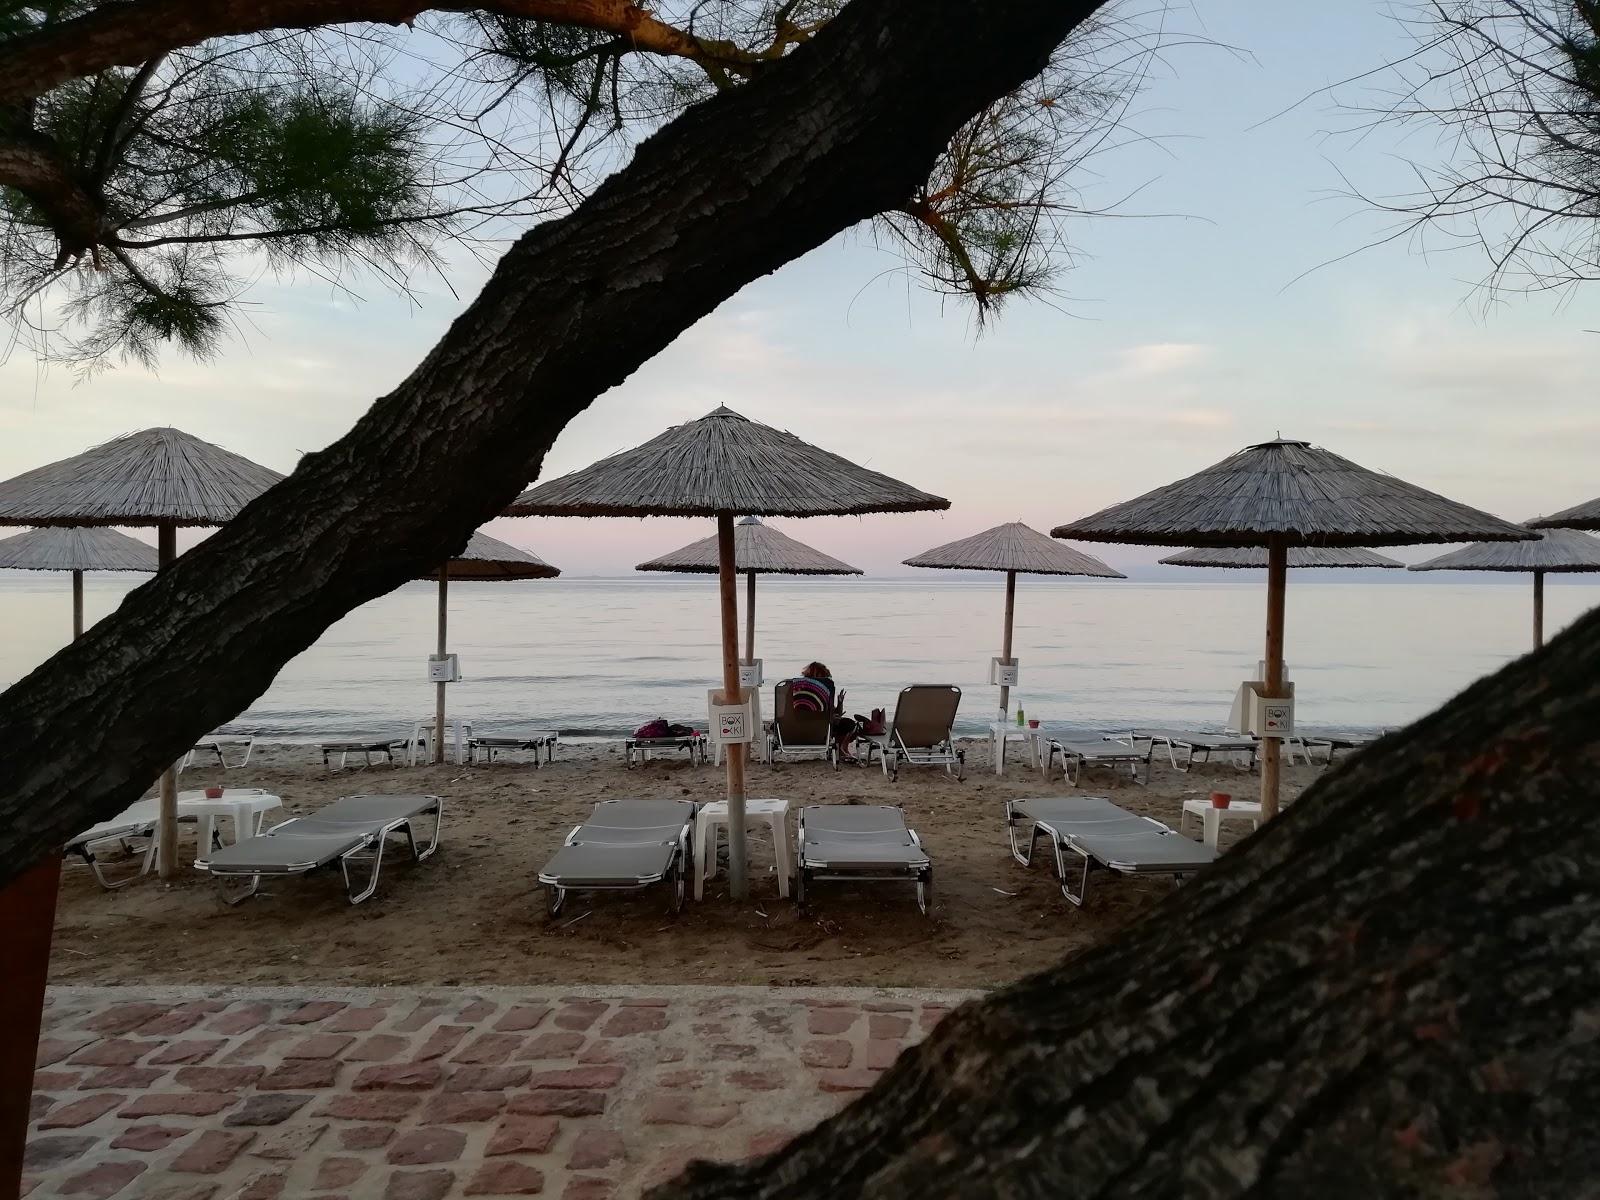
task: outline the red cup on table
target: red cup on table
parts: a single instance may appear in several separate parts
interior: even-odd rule
[[[1028,725],[1030,729],[1038,729],[1040,725],[1040,721],[1037,719],[1028,719]]]
[[[1222,792],[1213,792],[1209,794],[1212,807],[1219,809],[1225,809],[1229,807],[1231,802],[1231,794]]]
[[[211,786],[204,789],[204,794],[207,799],[218,799],[222,798],[224,791],[223,787],[219,786]]]

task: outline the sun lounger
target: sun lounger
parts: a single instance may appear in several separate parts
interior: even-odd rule
[[[158,819],[158,801],[142,799],[111,820],[101,822],[72,839],[64,848],[64,854],[78,856],[90,867],[101,886],[107,890],[115,890],[149,873],[154,857]],[[117,879],[108,878],[104,870],[105,864],[96,851],[109,843],[116,843],[127,856],[137,854],[137,869]],[[144,839],[144,847],[136,851],[131,842]]]
[[[339,768],[343,769],[350,753],[363,753],[366,766],[371,766],[373,753],[384,754],[391,766],[396,765],[396,753],[407,749],[410,740],[404,738],[370,741],[356,741],[328,742],[320,744],[325,768],[329,766],[330,755],[337,753],[340,757]]]
[[[697,732],[691,735],[645,738],[632,737],[625,740],[625,765],[631,769],[636,755],[643,762],[649,760],[651,753],[660,750],[687,750],[691,765],[704,764],[706,760],[706,738]]]
[[[1309,762],[1313,761],[1311,754],[1312,749],[1320,749],[1324,751],[1323,764],[1331,764],[1337,751],[1354,753],[1372,744],[1377,738],[1345,737],[1326,735],[1305,734],[1297,737]]]
[[[1109,766],[1113,771],[1120,765],[1127,765],[1134,780],[1139,783],[1139,766],[1142,762],[1148,770],[1154,743],[1142,752],[1129,743],[1106,739],[1096,742],[1053,738],[1048,741],[1044,766],[1046,781],[1058,753],[1062,759],[1064,776],[1073,786],[1077,786],[1083,769],[1092,766]]]
[[[218,765],[224,769],[240,769],[248,766],[258,735],[257,731],[246,734],[233,735],[225,734],[214,734],[195,743],[180,761],[178,768],[180,772],[192,766],[198,754],[214,754]],[[225,758],[223,747],[243,745],[245,751],[240,761],[230,767]]]
[[[1054,850],[1059,883],[1063,896],[1075,905],[1083,905],[1091,869],[1098,867],[1124,874],[1189,874],[1214,861],[1218,852],[1178,833],[1157,820],[1132,814],[1100,796],[1016,799],[1006,803],[1006,819],[1013,857],[1024,866],[1030,865],[1034,846],[1041,833],[1049,838]],[[1069,882],[1068,852],[1083,860],[1076,893]],[[1029,827],[1025,852],[1018,842],[1018,825]]]
[[[796,875],[796,903],[805,905],[807,883],[820,880],[914,882],[918,907],[926,916],[932,901],[932,865],[914,830],[907,828],[902,810],[896,806],[825,805],[804,807],[799,813],[799,852]]]
[[[1130,745],[1140,740],[1150,740],[1152,754],[1157,746],[1164,746],[1174,770],[1186,772],[1196,765],[1208,763],[1213,754],[1227,755],[1236,768],[1245,771],[1252,769],[1260,743],[1252,735],[1230,734],[1217,734],[1188,731],[1140,729],[1130,733]],[[1183,750],[1183,762],[1179,762],[1178,753]],[[1242,764],[1237,760],[1240,755],[1245,756]]]
[[[235,905],[255,893],[263,876],[293,876],[338,863],[352,905],[372,896],[379,880],[386,843],[391,834],[404,833],[416,862],[429,857],[438,847],[442,822],[442,798],[429,795],[365,795],[343,797],[316,813],[282,822],[259,837],[246,839],[218,849],[205,859],[196,859],[195,867],[216,877],[225,902]],[[418,848],[414,824],[420,817],[433,819],[432,839],[425,849]],[[352,863],[370,865],[370,876],[365,887],[358,891],[349,871]],[[230,896],[228,882],[242,877],[250,880],[247,890]]]
[[[881,754],[884,774],[897,778],[899,764],[942,766],[960,779],[964,768],[964,751],[956,747],[953,736],[953,724],[961,696],[960,688],[951,685],[918,684],[906,687],[900,692],[893,717],[882,735],[860,735],[867,747],[866,761],[869,765],[874,752]]]
[[[820,753],[839,769],[839,756],[833,733],[835,718],[834,714],[812,710],[797,710],[793,707],[789,679],[776,684],[774,688],[774,717],[766,726],[769,762],[779,755],[798,753]]]
[[[547,761],[553,762],[554,751],[559,741],[558,730],[535,730],[522,737],[474,737],[468,743],[468,757],[470,762],[476,762],[479,750],[484,751],[486,761],[492,763],[496,750],[532,750],[534,754],[534,766],[540,767],[540,752],[542,747]]]
[[[637,890],[665,880],[669,887],[671,912],[682,909],[690,859],[690,837],[696,806],[692,801],[665,799],[615,799],[598,802],[590,818],[570,831],[561,847],[538,874],[538,882],[545,887],[549,915],[558,915],[569,890]]]

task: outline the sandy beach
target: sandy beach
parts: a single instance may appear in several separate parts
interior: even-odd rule
[[[820,884],[805,915],[777,895],[770,842],[753,834],[754,904],[737,910],[727,902],[725,876],[708,883],[705,900],[669,916],[664,891],[575,894],[557,919],[549,919],[534,873],[599,798],[634,796],[719,798],[723,772],[663,759],[628,771],[617,744],[564,745],[553,765],[498,761],[494,765],[325,770],[311,746],[260,747],[247,769],[191,768],[180,786],[262,787],[282,796],[286,816],[313,810],[344,794],[435,793],[446,799],[441,851],[418,866],[401,853],[388,859],[377,895],[357,907],[347,904],[337,872],[265,882],[260,895],[230,909],[219,901],[214,881],[192,868],[194,825],[185,824],[184,873],[169,887],[151,876],[116,892],[101,891],[85,866],[69,862],[64,873],[52,963],[52,982],[79,984],[434,985],[517,984],[728,984],[983,987],[1001,984],[1096,941],[1175,890],[1171,881],[1096,876],[1086,909],[1063,900],[1043,859],[1026,871],[1010,857],[1002,814],[1006,798],[1070,792],[1058,774],[1048,784],[1024,765],[1009,764],[1004,778],[992,774],[986,742],[968,742],[967,777],[960,782],[935,769],[904,769],[896,783],[875,768],[834,770],[815,760],[751,766],[749,795],[786,797],[793,809],[812,803],[900,803],[934,860],[938,895],[931,918],[918,914],[910,886]],[[1253,798],[1259,780],[1222,764],[1183,774],[1157,764],[1147,787],[1098,771],[1085,777],[1083,790],[1177,826],[1183,798],[1218,788]],[[1321,769],[1299,766],[1288,771],[1286,795],[1300,792]]]

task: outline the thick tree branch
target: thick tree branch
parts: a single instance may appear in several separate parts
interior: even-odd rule
[[[1460,1198],[1588,1196],[1594,1191],[1600,1097],[1600,815],[1593,785],[1600,753],[1600,614],[1593,613],[1541,651],[1478,683],[1437,712],[1328,773],[1286,812],[1141,919],[1093,949],[953,1014],[854,1105],[769,1158],[741,1166],[697,1165],[648,1200],[1070,1200],[1118,1197]]]
[[[28,134],[6,136],[0,133],[0,184],[16,188],[47,215],[50,225],[60,242],[59,266],[99,242],[107,229],[100,204],[88,190],[79,174],[46,137]]]
[[[817,37],[750,84],[696,106],[639,147],[633,160],[571,215],[528,232],[507,254],[482,292],[412,375],[329,449],[306,456],[294,474],[124,602],[116,612],[0,697],[0,884],[103,815],[114,814],[207,729],[234,716],[265,690],[282,665],[351,608],[412,578],[461,547],[474,527],[496,514],[538,470],[545,451],[568,420],[739,289],[853,224],[906,201],[961,123],[1044,67],[1053,48],[1099,5],[1093,0],[856,0]]]
[[[587,28],[616,35],[638,51],[732,66],[760,60],[729,43],[700,39],[656,18],[648,9],[625,0],[490,0],[486,3],[432,3],[427,0],[122,0],[101,5],[84,15],[0,44],[0,106],[36,97],[68,81],[119,66],[135,66],[171,50],[222,37],[354,23],[409,24],[426,11],[484,11]]]

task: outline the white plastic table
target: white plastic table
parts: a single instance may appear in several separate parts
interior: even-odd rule
[[[1234,799],[1227,808],[1215,808],[1207,796],[1184,800],[1179,832],[1193,815],[1201,820],[1203,829],[1203,839],[1206,845],[1216,849],[1221,828],[1224,822],[1249,820],[1255,828],[1259,828],[1262,807],[1258,801],[1245,801]]]
[[[1041,758],[1039,753],[1040,737],[1048,731],[1043,727],[1018,726],[1009,721],[990,722],[991,757],[996,775],[1003,775],[1004,768],[1005,748],[1007,742],[1021,742],[1027,753],[1029,767],[1036,769],[1040,768]]]
[[[433,761],[432,740],[434,732],[434,718],[426,717],[418,720],[414,723],[407,750],[407,766],[415,765],[420,750],[422,754],[423,765],[427,765]],[[472,741],[472,723],[447,716],[444,723],[446,735],[454,732],[455,760],[457,764],[465,763],[464,751],[466,744]]]
[[[703,898],[704,883],[715,873],[715,852],[720,838],[719,829],[728,825],[728,801],[722,800],[707,803],[700,808],[695,816],[694,847],[695,870],[694,893],[696,901]],[[764,820],[771,829],[780,898],[789,896],[789,879],[792,872],[792,855],[786,821],[789,804],[786,799],[746,799],[746,824]]]
[[[215,799],[206,798],[203,790],[188,790],[178,793],[177,808],[179,817],[194,817],[199,823],[197,843],[204,854],[211,846],[217,819],[226,818],[233,822],[233,843],[257,836],[261,833],[266,813],[281,807],[281,798],[258,788],[224,788],[222,797]]]

